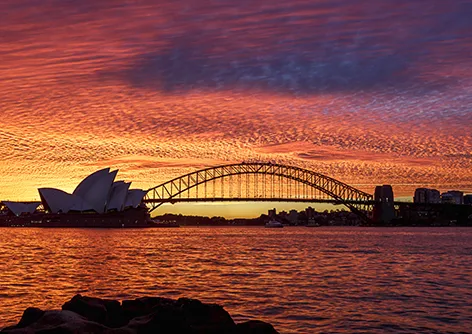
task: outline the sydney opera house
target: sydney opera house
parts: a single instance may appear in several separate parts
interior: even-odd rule
[[[67,227],[71,226],[82,227],[139,227],[148,226],[150,222],[150,217],[142,202],[147,191],[139,189],[130,189],[130,183],[115,180],[118,170],[110,171],[109,167],[93,173],[82,180],[71,194],[55,188],[38,188],[41,202],[29,202],[25,203],[5,201],[1,202],[0,215],[0,225],[15,226]]]

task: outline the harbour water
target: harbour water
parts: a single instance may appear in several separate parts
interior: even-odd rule
[[[280,333],[304,333],[335,332],[339,333],[468,332],[472,327],[472,228],[361,228],[357,227],[329,228],[288,227],[281,229],[265,229],[261,227],[185,227],[174,229],[56,229],[0,228],[0,328],[17,322],[25,307],[58,308],[76,293],[106,298],[127,299],[145,295],[172,297],[194,297],[206,302],[221,303],[237,322],[252,319],[268,320]]]

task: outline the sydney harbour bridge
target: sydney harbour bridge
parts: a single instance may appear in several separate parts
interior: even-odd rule
[[[148,190],[143,200],[149,209],[149,211],[153,211],[165,203],[192,202],[240,201],[281,202],[331,203],[344,205],[365,221],[371,220],[371,214],[375,206],[379,209],[387,203],[393,208],[393,193],[386,196],[376,189],[376,196],[369,194],[328,176],[306,169],[274,163],[256,162],[242,162],[244,163],[231,164],[211,167],[189,173],[161,184]]]

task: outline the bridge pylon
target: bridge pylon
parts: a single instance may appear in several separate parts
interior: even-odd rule
[[[375,203],[373,207],[373,217],[372,219],[375,224],[387,224],[391,222],[395,217],[394,201],[394,197],[393,190],[391,185],[384,185],[375,187],[374,199]]]

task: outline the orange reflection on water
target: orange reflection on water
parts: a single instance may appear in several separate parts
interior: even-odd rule
[[[311,332],[316,329],[349,333],[360,327],[376,332],[389,325],[406,331],[417,332],[426,327],[438,331],[465,331],[468,327],[470,297],[470,270],[466,270],[469,259],[467,247],[471,231],[461,228],[392,228],[318,228],[294,227],[274,230],[261,227],[225,227],[221,228],[184,227],[176,229],[44,229],[2,228],[0,235],[0,269],[2,276],[0,291],[1,327],[14,322],[26,307],[58,308],[76,293],[105,298],[126,299],[147,295],[177,298],[182,296],[197,298],[203,301],[222,304],[238,322],[253,318],[269,321],[281,332]]]

